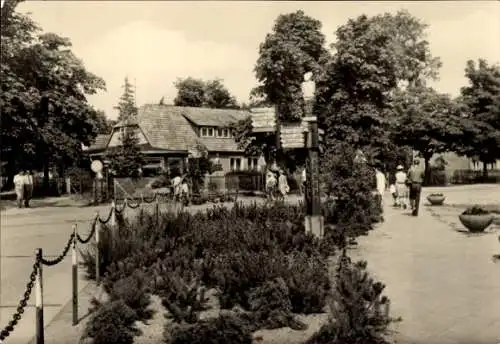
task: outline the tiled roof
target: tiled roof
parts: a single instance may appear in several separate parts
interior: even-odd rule
[[[177,109],[189,120],[193,123],[198,126],[203,126],[226,127],[232,123],[236,122],[245,118],[251,114],[248,111],[231,109],[217,109],[207,108],[185,107],[172,107]]]
[[[176,107],[161,105],[149,104],[151,105],[145,105],[139,108],[138,119],[139,125],[143,131],[151,146],[158,148],[176,151],[183,151],[196,149],[198,138],[195,132],[188,121],[181,115]]]
[[[200,143],[206,147],[208,151],[223,152],[229,151],[240,152],[235,141],[230,138],[199,138],[196,133],[190,121],[198,126],[226,126],[248,115],[247,111],[202,108],[182,107],[167,105],[150,104],[142,106],[139,110],[138,119],[139,124],[151,146],[163,149],[181,151],[186,150],[190,152],[196,151],[197,147]]]
[[[230,138],[208,138],[204,137],[199,139],[205,147],[206,147],[208,151],[213,152],[243,152],[243,150],[239,148],[237,144],[234,139]]]
[[[105,149],[108,143],[110,136],[109,134],[99,134],[94,141],[94,143],[87,149],[90,151]]]

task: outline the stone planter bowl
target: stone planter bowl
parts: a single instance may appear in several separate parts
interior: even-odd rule
[[[429,195],[427,198],[431,205],[442,205],[445,199],[445,196],[443,195]]]
[[[462,224],[471,232],[482,232],[492,223],[493,219],[493,214],[468,215],[460,214],[459,218]]]

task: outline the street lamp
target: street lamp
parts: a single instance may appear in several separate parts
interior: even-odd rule
[[[317,119],[313,114],[315,84],[312,78],[312,72],[304,74],[304,81],[301,86],[304,99],[304,119],[308,124],[307,137],[306,142],[308,151],[308,155],[306,165],[306,182],[305,199],[306,207],[305,226],[306,232],[311,232],[316,236],[321,238],[324,234],[324,220],[321,214],[321,205],[319,175],[319,131]]]

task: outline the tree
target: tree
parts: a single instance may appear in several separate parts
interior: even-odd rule
[[[395,91],[403,85],[424,85],[427,79],[436,77],[440,62],[430,54],[429,45],[424,36],[426,25],[405,11],[400,11],[396,15],[386,14],[370,17],[363,15],[355,19],[351,19],[344,25],[338,28],[336,33],[337,39],[332,46],[336,53],[325,63],[323,73],[318,77],[315,111],[321,125],[325,128],[327,145],[334,142],[347,142],[354,147],[362,149],[372,160],[383,160],[394,147],[389,137],[393,119],[391,107],[392,97]]]
[[[239,108],[235,98],[230,93],[228,89],[222,84],[222,80],[218,79],[213,80],[205,82],[204,101],[204,106],[211,108],[231,109],[235,109]]]
[[[118,121],[123,121],[133,119],[137,117],[138,110],[136,104],[135,96],[135,92],[133,88],[133,85],[129,82],[128,77],[125,77],[124,83],[123,87],[124,91],[119,101],[118,106],[114,107],[119,111]]]
[[[67,165],[79,158],[82,144],[89,145],[97,133],[96,112],[88,103],[86,97],[105,87],[104,81],[86,70],[82,62],[71,51],[71,42],[66,38],[50,33],[39,34],[40,28],[28,17],[15,12],[14,8],[17,2],[7,3],[9,11],[2,11],[2,18],[7,15],[7,26],[2,25],[1,37],[2,41],[2,62],[1,67],[2,91],[0,104],[2,117],[2,155],[12,168],[21,164],[28,164],[30,168],[43,168],[45,185],[48,186],[48,175],[49,167],[54,164]]]
[[[230,108],[239,108],[235,98],[223,84],[221,79],[218,79],[206,81],[189,77],[184,79],[178,79],[175,85],[178,91],[176,98],[174,100],[174,105],[179,106],[202,107],[227,109]]]
[[[500,67],[496,65],[488,65],[487,61],[479,59],[477,66],[473,61],[469,60],[465,69],[465,74],[469,81],[469,86],[461,88],[461,97],[460,99],[464,106],[465,121],[465,135],[462,141],[464,145],[461,152],[470,157],[477,157],[483,164],[483,176],[487,178],[487,164],[495,162],[500,156]]]
[[[298,11],[293,13],[281,15],[277,18],[272,33],[267,35],[259,50],[259,56],[254,70],[261,85],[256,88],[253,93],[264,97],[271,103],[277,105],[279,118],[283,120],[295,121],[299,120],[303,113],[303,97],[301,89],[304,73],[313,72],[317,73],[320,68],[320,61],[327,53],[324,47],[325,38],[321,31],[321,22],[305,15],[304,11]]]
[[[135,103],[135,95],[127,78],[125,78],[124,87],[124,92],[120,98],[118,106],[116,107],[119,111],[119,118],[121,121],[122,134],[120,147],[113,147],[108,155],[110,162],[110,168],[116,177],[130,177],[135,178],[140,177],[142,165],[144,164],[144,159],[138,144],[138,140],[135,119],[138,111]]]
[[[425,163],[425,179],[428,183],[430,176],[430,167],[429,162],[434,154],[457,150],[459,147],[458,143],[460,138],[463,134],[463,122],[460,117],[460,111],[458,106],[448,95],[437,93],[434,89],[425,87],[410,87],[405,91],[401,91],[396,93],[393,98],[393,113],[396,119],[393,124],[391,137],[396,144],[409,146],[420,153],[424,159]]]
[[[116,122],[115,120],[111,120],[106,117],[105,112],[101,110],[97,110],[96,113],[96,122],[97,130],[98,134],[110,134]]]
[[[174,84],[178,92],[176,97],[174,100],[174,104],[177,106],[202,107],[204,103],[205,97],[205,84],[203,80],[190,77],[183,79],[178,79]]]
[[[137,178],[141,176],[141,169],[144,163],[144,159],[139,146],[137,136],[133,126],[126,126],[124,128],[120,146],[112,148],[107,158],[110,160],[110,169],[116,177],[128,177]]]

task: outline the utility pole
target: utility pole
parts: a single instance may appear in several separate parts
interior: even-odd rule
[[[321,212],[320,182],[319,165],[319,131],[317,119],[312,113],[314,100],[315,83],[311,80],[312,74],[308,72],[304,77],[305,81],[301,84],[305,103],[305,116],[303,120],[308,122],[308,129],[306,133],[306,146],[308,150],[308,155],[306,165],[306,182],[305,199],[306,205],[305,228],[306,232],[311,232],[317,237],[322,238],[324,234],[324,219]]]

